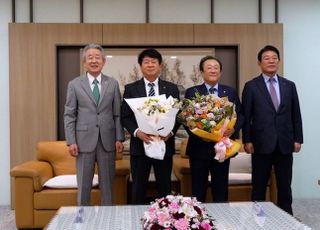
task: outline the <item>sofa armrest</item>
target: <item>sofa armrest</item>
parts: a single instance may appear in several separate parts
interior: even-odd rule
[[[191,196],[191,175],[190,171],[189,160],[188,158],[184,158],[179,155],[177,155],[173,157],[173,170],[174,174],[180,183],[180,194],[186,196]]]
[[[177,155],[173,157],[173,167],[175,174],[190,174],[189,158],[184,158],[179,155]]]
[[[35,191],[41,191],[43,187],[43,184],[49,179],[53,177],[53,171],[51,166],[48,162],[40,161],[29,161],[18,165],[11,169],[10,173],[11,177],[16,177],[14,178],[21,177],[28,177],[32,179],[33,181],[33,186]]]
[[[122,160],[116,160],[116,173],[117,177],[119,175],[129,175],[130,173],[130,164],[129,160],[125,159],[120,159]]]

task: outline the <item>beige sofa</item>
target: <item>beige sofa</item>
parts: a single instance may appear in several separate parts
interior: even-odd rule
[[[54,215],[61,206],[72,206],[77,205],[76,196],[77,198],[77,189],[73,188],[55,189],[42,186],[47,180],[56,176],[68,174],[75,174],[75,159],[68,154],[68,149],[64,141],[53,141],[51,142],[39,142],[37,146],[37,160],[25,162],[11,169],[10,173],[14,180],[14,191],[16,222],[17,228],[43,228]],[[114,204],[127,204],[127,183],[130,172],[129,160],[123,159],[121,155],[117,155],[116,166],[116,176],[113,189],[114,193],[113,200]],[[100,202],[100,192],[98,186],[92,190],[91,200],[93,205],[98,205]]]
[[[251,179],[251,156],[241,151],[237,156],[231,159],[229,173],[229,201],[251,201],[251,192],[252,188]],[[180,150],[180,154],[174,156],[173,163],[173,172],[176,177],[180,183],[180,193],[185,196],[191,196],[191,179],[189,161],[188,156],[185,155],[187,139],[181,140]],[[267,189],[266,196],[267,200],[271,201],[276,203],[276,185],[274,173],[272,173],[270,181]],[[206,201],[208,202],[212,201],[210,188],[208,185],[207,197]],[[208,181],[209,182],[211,178],[209,176]]]

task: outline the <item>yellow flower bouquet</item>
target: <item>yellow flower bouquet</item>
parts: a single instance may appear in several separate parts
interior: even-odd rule
[[[237,118],[234,103],[230,102],[226,96],[221,98],[215,95],[202,95],[196,94],[194,98],[190,99],[183,99],[181,111],[178,115],[178,120],[183,124],[189,128],[191,132],[206,141],[216,142],[215,148],[216,152],[216,159],[222,162],[223,161],[238,152],[241,146],[238,142],[231,140],[223,135],[225,130],[234,128]]]

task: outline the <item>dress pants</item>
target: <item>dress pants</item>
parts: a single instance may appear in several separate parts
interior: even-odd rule
[[[115,152],[109,152],[105,151],[102,145],[101,139],[99,138],[96,149],[92,152],[80,152],[76,158],[77,177],[78,189],[78,205],[82,206],[86,206],[90,205],[91,194],[92,184],[92,180],[94,175],[95,167],[95,162],[97,162],[98,170],[99,186],[101,194],[101,205],[112,205],[112,188],[115,175]]]
[[[214,159],[213,157],[209,159],[201,159],[193,157],[189,158],[190,165],[192,184],[192,196],[196,197],[198,201],[205,202],[208,184],[208,176],[210,171],[211,179],[211,184],[212,196],[213,202],[224,202],[228,201],[228,180],[229,172],[230,158],[221,163]]]
[[[272,168],[274,166],[277,188],[277,198],[278,196],[277,204],[280,208],[292,215],[292,192],[291,188],[292,176],[292,172],[293,158],[292,154],[283,154],[279,153],[278,148],[271,154],[262,154],[252,153],[252,184],[253,182],[252,199],[254,201],[265,201],[266,197],[265,197],[267,185],[268,184]]]
[[[131,154],[130,159],[132,178],[132,204],[147,204],[146,197],[146,193],[148,185],[148,181],[151,168],[153,166],[156,183],[157,191],[158,198],[167,196],[167,195],[171,194],[171,183],[172,161],[172,157],[166,157],[162,160],[153,159],[143,155],[136,156]]]

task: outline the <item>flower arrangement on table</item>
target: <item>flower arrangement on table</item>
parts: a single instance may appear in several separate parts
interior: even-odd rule
[[[158,95],[160,96],[135,98],[125,99],[128,104],[134,113],[138,124],[139,129],[145,133],[152,135],[153,141],[149,144],[144,144],[146,155],[152,158],[163,160],[165,153],[165,145],[164,141],[159,136],[165,137],[170,134],[174,126],[176,119],[176,115],[178,112],[180,107],[180,103],[178,99],[171,97],[166,98],[166,95]]]
[[[196,200],[196,198],[184,197],[180,195],[177,196],[169,195],[164,198],[156,199],[144,214],[143,218],[141,219],[144,230],[184,230],[193,229],[208,230],[212,230],[216,229],[214,225],[214,219],[207,213],[205,209],[200,206],[201,203]]]
[[[227,97],[223,97],[221,98],[213,94],[203,95],[196,93],[194,98],[190,99],[183,99],[181,111],[178,115],[178,120],[183,124],[189,128],[192,133],[207,141],[217,142],[215,145],[216,154],[215,159],[221,162],[235,154],[240,148],[240,143],[223,136],[225,130],[234,128],[237,118],[235,110],[235,104],[229,101]]]

